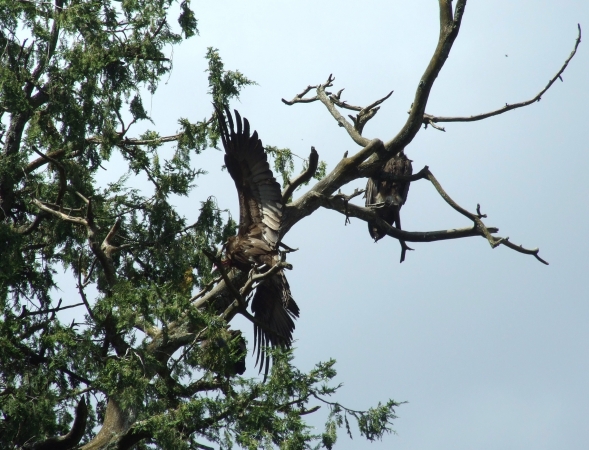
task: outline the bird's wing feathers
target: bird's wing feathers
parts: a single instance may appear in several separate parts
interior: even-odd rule
[[[406,181],[397,181],[377,180],[378,189],[383,197],[391,196],[395,199],[395,203],[400,206],[404,204],[407,198],[410,182]],[[410,176],[412,173],[412,168],[411,159],[410,161],[402,151],[388,161],[383,168],[384,172],[397,176]]]
[[[400,154],[404,157],[399,160],[400,166],[399,171],[399,175],[407,176],[411,176],[413,174],[412,161],[406,157],[404,153]],[[402,200],[402,204],[405,204],[407,198],[410,185],[410,182],[404,181],[400,187],[400,193]]]
[[[250,234],[254,226],[260,229],[262,238],[274,249],[278,242],[278,234],[282,217],[282,207],[280,186],[274,177],[267,160],[267,156],[255,130],[250,137],[250,126],[247,119],[242,119],[239,113],[235,110],[235,125],[229,109],[225,108],[227,123],[221,111],[217,107],[217,113],[222,141],[225,151],[225,164],[236,185],[239,197],[240,213],[240,222],[238,234],[244,236]]]
[[[372,205],[376,203],[376,197],[378,189],[373,178],[368,178],[365,197],[366,198],[365,202],[365,206],[367,206]]]
[[[295,328],[294,319],[299,317],[299,308],[291,295],[289,285],[282,271],[265,280],[258,286],[253,298],[251,307],[255,318],[264,324],[264,328],[254,324],[254,352],[256,352],[256,365],[260,363],[259,370],[267,375],[270,364],[270,359],[266,352],[265,348],[285,347],[287,348],[291,346],[293,332]]]

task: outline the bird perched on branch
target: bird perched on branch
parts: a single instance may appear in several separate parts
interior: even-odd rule
[[[237,236],[230,237],[225,245],[226,255],[223,264],[247,272],[256,267],[263,266],[271,267],[280,262],[278,247],[283,208],[280,186],[274,177],[267,160],[267,156],[255,130],[251,136],[249,122],[235,111],[236,131],[230,111],[225,107],[226,121],[222,111],[216,107],[216,112],[222,141],[225,151],[225,163],[229,173],[234,180],[239,199],[240,216]],[[264,369],[267,376],[270,361],[264,347],[290,347],[295,326],[293,320],[299,316],[299,309],[291,295],[289,285],[282,269],[262,280],[257,287],[251,303],[251,308],[257,323],[254,323],[254,352],[257,348],[256,364],[260,363],[260,372]]]
[[[411,162],[402,151],[387,161],[380,173],[368,179],[365,197],[366,199],[365,206],[374,208],[378,216],[392,226],[401,229],[400,210],[402,206],[406,201],[409,189],[410,181],[396,181],[392,179],[393,177],[404,176],[411,176],[413,171]],[[386,232],[377,226],[376,222],[368,222],[369,233],[375,242],[386,236]]]

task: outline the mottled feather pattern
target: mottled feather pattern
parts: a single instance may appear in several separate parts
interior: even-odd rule
[[[391,225],[401,229],[400,210],[403,204],[405,204],[408,194],[410,182],[406,181],[393,181],[379,178],[377,175],[368,179],[366,187],[366,206],[385,203],[375,210],[378,215],[385,221]],[[387,161],[383,168],[383,172],[397,176],[410,176],[413,171],[411,161],[406,156],[403,151]],[[375,222],[368,222],[368,226],[369,232],[372,238],[377,241],[386,236],[385,232],[377,226]]]
[[[240,222],[237,236],[229,237],[226,246],[227,257],[231,265],[246,272],[263,264],[268,268],[278,263],[280,259],[277,249],[283,209],[280,186],[275,179],[267,161],[267,156],[255,130],[250,137],[250,126],[248,120],[243,118],[235,111],[235,124],[229,110],[225,108],[228,125],[225,121],[221,110],[217,109],[222,141],[225,149],[225,161],[227,168],[235,183],[238,192],[240,209]],[[256,352],[256,363],[266,376],[270,366],[270,358],[265,351],[265,347],[290,347],[295,326],[294,321],[299,315],[299,309],[290,292],[290,288],[282,270],[259,283],[250,305],[254,316],[264,327],[254,324],[254,352]]]
[[[244,235],[248,234],[251,225],[261,221],[269,228],[261,232],[270,245],[277,246],[278,234],[282,216],[281,190],[279,184],[274,177],[267,160],[267,156],[256,131],[250,136],[250,126],[247,119],[242,119],[239,113],[235,110],[236,124],[230,113],[226,108],[226,114],[229,125],[229,129],[224,121],[220,121],[222,141],[226,151],[225,160],[228,171],[234,180],[239,193],[240,209],[240,219],[239,234]],[[218,109],[217,113],[222,114]]]

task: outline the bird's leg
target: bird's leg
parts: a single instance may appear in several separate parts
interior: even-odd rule
[[[405,259],[407,249],[408,250],[413,251],[414,249],[409,247],[404,240],[399,240],[402,249],[401,253],[400,262],[401,264]],[[399,209],[401,208],[396,208],[395,214],[395,218],[394,223],[396,228],[400,230],[402,229],[401,226],[400,212]]]
[[[369,204],[365,205],[367,208],[374,209],[379,209],[384,207],[387,206],[385,202],[376,202],[378,203]]]

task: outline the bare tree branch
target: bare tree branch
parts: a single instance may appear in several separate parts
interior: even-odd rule
[[[482,235],[481,231],[475,226],[465,228],[420,232],[411,232],[393,227],[379,217],[372,209],[359,206],[352,203],[346,204],[345,200],[340,196],[333,196],[329,197],[318,194],[313,194],[319,206],[337,211],[344,215],[357,218],[367,222],[372,221],[377,223],[378,227],[382,229],[386,234],[396,239],[412,242],[430,242],[462,238]],[[498,228],[486,227],[492,233],[498,232]]]
[[[466,4],[466,0],[459,0],[456,5],[454,18],[452,15],[452,4],[451,0],[439,0],[440,16],[440,32],[437,46],[427,68],[419,81],[412,106],[407,120],[402,128],[393,139],[385,143],[385,147],[390,154],[389,158],[403,149],[410,143],[418,132],[423,121],[423,117],[432,87],[437,77],[448,57],[451,49],[459,31],[464,10]]]
[[[317,96],[337,122],[339,126],[344,127],[352,139],[359,145],[364,147],[369,144],[370,140],[362,136],[355,127],[346,120],[340,113],[335,106],[334,102],[330,98],[325,89],[332,86],[335,79],[330,73],[327,81],[317,87]]]
[[[573,50],[560,69],[550,80],[546,86],[534,97],[529,100],[517,103],[511,104],[506,103],[504,107],[485,113],[467,117],[449,117],[435,116],[428,114],[423,114],[423,123],[432,125],[435,128],[445,131],[444,129],[434,125],[434,123],[443,122],[473,122],[480,120],[487,119],[488,117],[497,116],[511,110],[524,107],[540,101],[545,92],[550,89],[556,80],[562,81],[562,75],[571,60],[574,57],[581,42],[581,25],[577,25],[579,31]]]
[[[392,95],[393,91],[382,98],[365,107],[351,105],[346,102],[341,100],[341,95],[344,89],[340,89],[335,95],[325,91],[325,87],[331,87],[335,78],[330,74],[326,83],[315,86],[308,86],[304,91],[297,95],[290,101],[282,99],[283,103],[290,105],[297,103],[310,103],[319,100],[325,105],[340,126],[344,127],[356,143],[364,146],[369,140],[363,141],[361,135],[365,125],[377,112],[381,108],[377,107]],[[345,119],[332,105],[345,109],[359,112],[356,116],[348,115],[353,123],[353,127]],[[310,98],[303,98],[311,89],[316,89],[317,95]]]
[[[348,217],[356,217],[366,221],[376,222],[378,226],[388,235],[401,241],[420,242],[427,242],[467,237],[479,235],[487,239],[492,248],[502,245],[524,254],[532,255],[542,263],[549,264],[538,256],[539,249],[528,249],[512,244],[508,239],[491,235],[499,230],[495,228],[488,227],[482,222],[481,218],[486,216],[480,214],[480,205],[477,205],[477,214],[471,213],[456,203],[445,191],[426,165],[418,174],[408,177],[393,177],[397,178],[427,178],[434,186],[442,198],[455,210],[474,222],[474,227],[465,229],[456,229],[427,232],[410,232],[392,227],[383,220],[370,208],[363,208],[349,203],[350,199],[356,195],[348,196],[340,194],[328,197],[317,193],[312,194],[321,206],[338,211]],[[402,253],[401,258],[403,261],[406,250],[411,249],[402,243]]]
[[[314,176],[318,166],[319,156],[314,147],[311,147],[311,152],[309,156],[308,162],[308,166],[306,170],[293,180],[288,182],[288,184],[284,190],[282,194],[282,204],[286,204],[294,192],[299,186],[308,181]]]
[[[288,101],[283,98],[282,97],[282,102],[290,106],[295,104],[296,103],[310,103],[318,100],[317,96],[310,98],[304,98],[304,97],[307,93],[313,89],[315,89],[319,86],[313,86],[309,85],[304,91],[299,94],[295,95],[295,96],[292,101]]]
[[[363,108],[360,109],[358,114],[355,117],[351,115],[347,116],[352,120],[354,124],[354,128],[361,134],[365,125],[370,119],[374,117],[380,108],[379,105],[389,98],[393,93],[395,91],[392,91],[384,97]]]
[[[23,307],[23,310],[19,316],[19,319],[35,315],[53,313],[80,306],[85,304],[83,303],[78,303],[61,307],[59,306],[55,308],[45,309],[34,311],[30,311]]]
[[[541,100],[543,95],[555,82],[558,78],[562,81],[562,75],[569,63],[575,55],[578,47],[581,41],[581,28],[578,24],[578,35],[573,50],[560,69],[549,81],[547,85],[533,98],[525,101],[513,104],[507,104],[503,107],[493,111],[481,114],[465,117],[458,116],[454,117],[436,116],[428,114],[423,114],[423,122],[425,125],[429,124],[438,129],[445,131],[443,128],[434,125],[434,123],[445,122],[470,122],[482,120],[494,116],[502,114],[508,111],[526,106]]]

